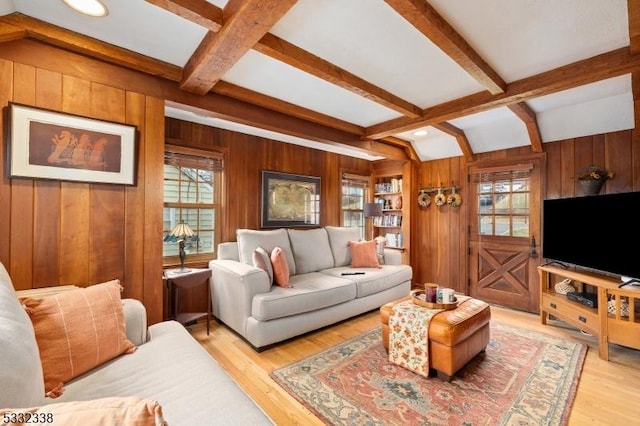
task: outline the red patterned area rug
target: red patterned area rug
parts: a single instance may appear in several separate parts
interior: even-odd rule
[[[487,348],[454,376],[451,382],[445,382],[436,377],[425,378],[388,362],[388,356],[382,345],[380,327],[337,346],[271,373],[273,379],[327,424],[333,425],[563,425],[567,423],[587,349],[580,343],[492,321],[490,342]]]

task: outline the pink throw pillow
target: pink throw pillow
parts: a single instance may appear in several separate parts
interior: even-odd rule
[[[271,261],[273,269],[274,276],[274,280],[276,284],[282,287],[290,287],[289,282],[290,274],[288,264],[284,253],[280,247],[276,247],[272,250],[271,257]]]
[[[375,239],[370,241],[365,241],[359,242],[350,240],[349,245],[351,252],[351,267],[354,268],[366,267],[371,268],[381,268],[377,258]]]

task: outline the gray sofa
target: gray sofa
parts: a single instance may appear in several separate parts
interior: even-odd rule
[[[219,244],[217,258],[208,264],[213,273],[210,280],[213,314],[217,319],[232,329],[245,339],[257,350],[262,350],[273,344],[340,321],[377,308],[388,302],[408,295],[411,288],[412,268],[408,265],[401,264],[400,252],[388,249],[384,251],[384,265],[380,268],[351,268],[349,241],[359,241],[359,230],[355,228],[327,226],[309,230],[280,229],[270,230],[237,229],[236,241]],[[270,253],[277,245],[284,251],[291,276],[290,281],[291,289],[272,284],[264,270],[254,265],[253,253],[259,247]],[[341,275],[353,271],[363,272],[363,275]]]
[[[166,422],[170,425],[251,425],[274,424],[249,397],[248,397],[189,333],[183,326],[173,320],[146,327],[146,310],[140,302],[132,299],[123,299],[127,337],[138,347],[134,353],[120,356],[65,384],[64,393],[58,399],[45,398],[44,382],[37,344],[32,324],[17,296],[4,266],[0,264],[0,410],[43,406],[74,401],[87,401],[110,397],[124,397],[137,396],[156,401],[160,404]]]

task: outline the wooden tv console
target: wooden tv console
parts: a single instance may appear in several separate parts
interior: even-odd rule
[[[620,281],[600,274],[547,265],[538,267],[540,278],[540,316],[542,324],[547,324],[547,320],[550,315],[597,337],[600,359],[608,360],[608,344],[613,343],[633,348],[640,349],[640,315],[636,310],[636,301],[640,302],[640,287],[630,284],[619,289]],[[593,308],[572,300],[568,299],[566,295],[556,293],[554,289],[555,284],[566,278],[571,279],[578,292],[587,291],[591,285],[597,296],[597,308]],[[627,298],[629,305],[629,316],[624,318],[621,314],[620,303],[620,296]],[[615,314],[609,314],[607,307],[607,301],[615,294],[616,304]]]

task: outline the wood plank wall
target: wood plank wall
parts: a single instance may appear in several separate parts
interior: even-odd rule
[[[414,269],[414,282],[460,283],[456,290],[467,291],[463,286],[467,273],[466,255],[467,247],[465,232],[467,228],[467,210],[469,197],[466,170],[468,165],[461,156],[447,159],[424,162],[417,166],[413,186],[416,193],[412,203],[412,227],[411,264]],[[545,198],[563,198],[581,195],[581,190],[575,176],[577,171],[591,164],[603,166],[615,172],[615,179],[607,181],[601,193],[640,191],[640,138],[634,135],[633,129],[610,133],[576,138],[543,144],[546,155]],[[439,209],[430,207],[423,210],[417,203],[417,191],[422,187],[438,186],[441,182],[444,186],[461,185],[463,204],[457,209],[446,206]],[[477,155],[476,161],[523,156],[532,153],[528,147],[524,147]]]
[[[147,308],[149,323],[162,320],[162,181],[164,125],[164,101],[153,97],[92,81],[91,70],[86,70],[86,79],[61,72],[0,58],[0,107],[5,108],[10,101],[73,114],[136,125],[139,133],[137,185],[133,187],[113,185],[8,178],[5,168],[5,149],[0,155],[0,206],[0,260],[7,268],[17,290],[71,284],[83,287],[118,278],[124,288],[124,296],[141,299]],[[2,147],[7,146],[2,135]]]
[[[226,183],[225,224],[222,233],[222,241],[235,241],[235,233],[238,228],[260,229],[261,173],[265,170],[296,174],[316,176],[321,177],[321,225],[331,225],[336,226],[340,225],[341,187],[341,172],[346,171],[353,173],[367,175],[371,172],[371,165],[369,161],[281,142],[169,118],[167,117],[165,126],[167,139],[173,144],[202,149],[224,148],[227,153],[225,168]]]

